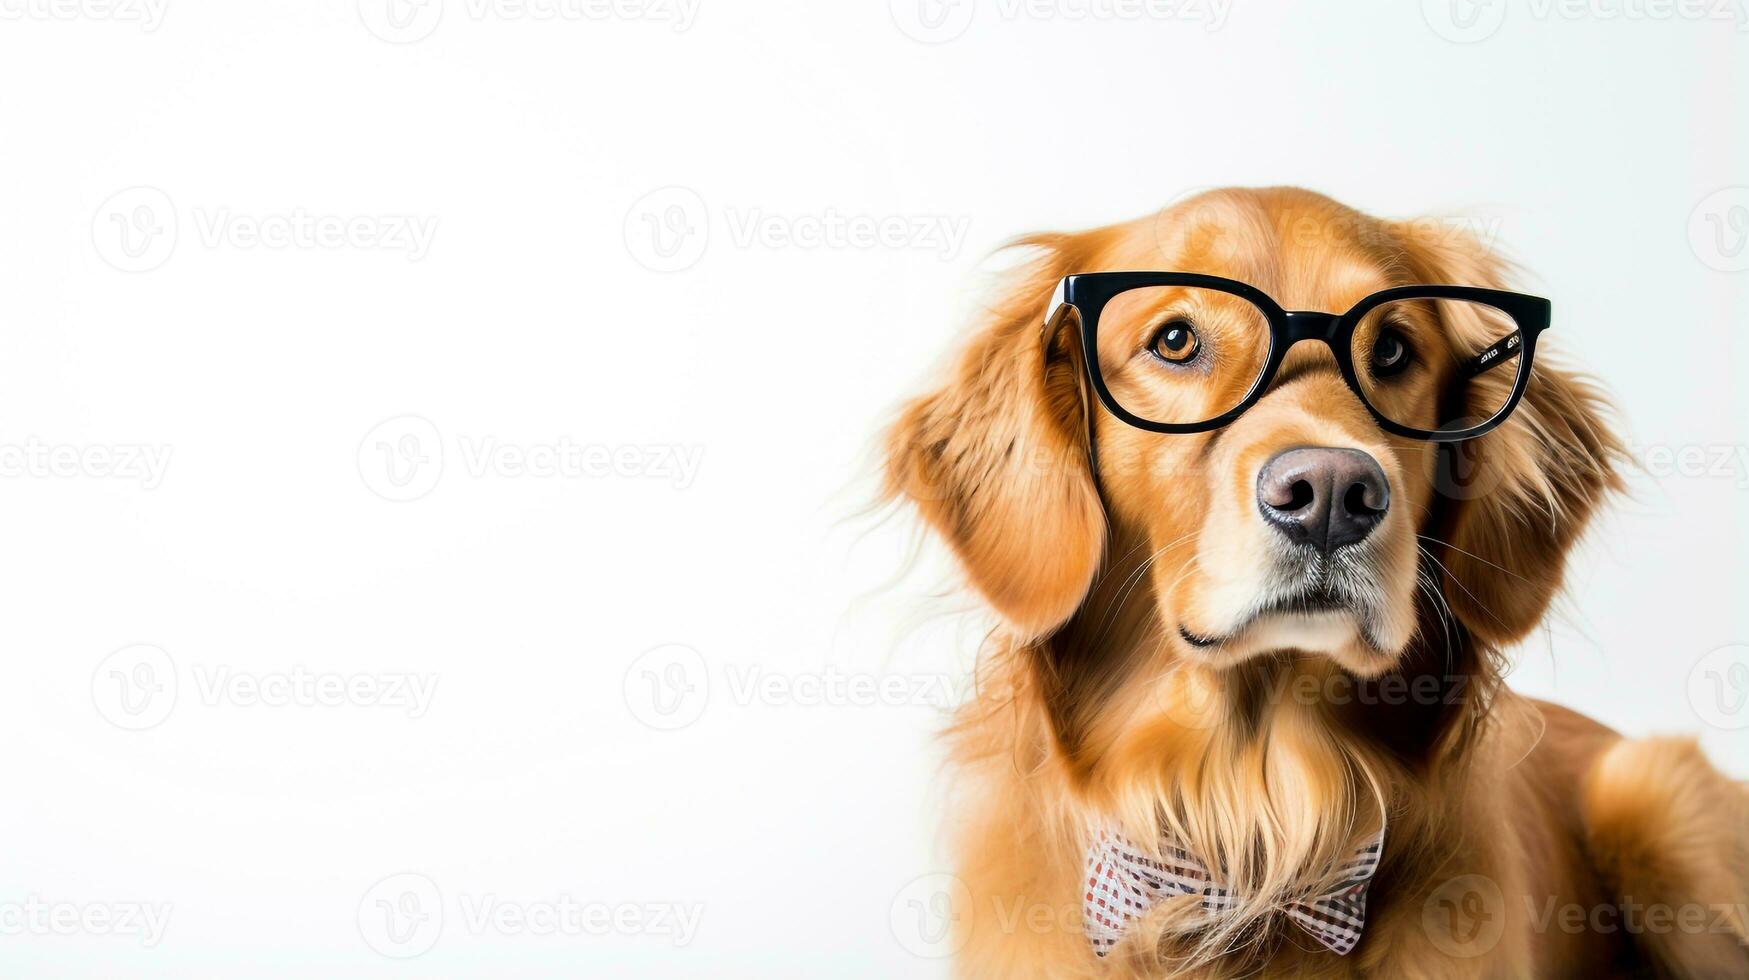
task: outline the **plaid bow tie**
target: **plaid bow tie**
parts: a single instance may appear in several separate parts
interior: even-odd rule
[[[1238,905],[1236,897],[1220,884],[1203,864],[1169,840],[1162,842],[1163,861],[1147,857],[1114,830],[1102,828],[1087,855],[1087,884],[1083,907],[1085,931],[1097,956],[1103,957],[1119,941],[1130,923],[1164,899],[1181,894],[1200,895],[1204,912],[1215,913]],[[1342,883],[1329,892],[1304,901],[1291,902],[1282,907],[1285,914],[1323,946],[1340,955],[1347,955],[1357,944],[1365,923],[1366,893],[1382,854],[1384,835],[1383,828],[1359,847],[1341,871]]]

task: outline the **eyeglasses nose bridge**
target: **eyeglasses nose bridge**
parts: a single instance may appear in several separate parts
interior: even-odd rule
[[[1328,344],[1333,344],[1341,318],[1338,315],[1315,311],[1285,311],[1286,339],[1288,345],[1309,339],[1321,340]]]

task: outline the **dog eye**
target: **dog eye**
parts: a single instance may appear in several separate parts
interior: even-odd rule
[[[1196,331],[1189,321],[1179,318],[1175,318],[1165,323],[1155,334],[1149,346],[1151,351],[1162,359],[1175,364],[1185,364],[1193,361],[1200,351],[1200,341]]]
[[[1394,329],[1387,328],[1380,333],[1373,346],[1371,356],[1371,372],[1375,378],[1391,377],[1401,373],[1413,362],[1413,350],[1401,333]]]

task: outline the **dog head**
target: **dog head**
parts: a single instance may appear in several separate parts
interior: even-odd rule
[[[1500,428],[1467,442],[1442,445],[1387,433],[1357,397],[1326,344],[1297,343],[1255,405],[1224,427],[1193,434],[1160,434],[1124,423],[1088,393],[1072,323],[1045,325],[1052,291],[1064,274],[1159,269],[1209,274],[1255,285],[1286,309],[1343,312],[1374,291],[1412,283],[1504,287],[1505,265],[1471,235],[1443,224],[1379,221],[1309,191],[1268,189],[1211,191],[1146,218],[1083,233],[1036,235],[1020,243],[1038,252],[982,322],[945,385],[907,405],[888,437],[888,491],[911,501],[954,551],[972,584],[1031,650],[1062,749],[1090,764],[1124,731],[1146,721],[1132,694],[1179,666],[1230,696],[1268,663],[1362,679],[1415,671],[1487,673],[1489,652],[1523,637],[1541,619],[1560,584],[1564,556],[1616,476],[1611,464],[1620,447],[1603,423],[1598,392],[1544,359],[1536,361],[1522,401]],[[1238,329],[1246,315],[1216,296],[1184,315],[1119,296],[1101,314],[1099,355],[1108,382],[1134,399],[1187,397],[1171,386],[1196,383],[1189,373],[1115,377],[1104,352],[1109,333],[1123,350],[1143,348],[1162,322],[1223,333],[1221,357],[1262,361],[1268,329]],[[1400,417],[1429,427],[1451,400],[1499,403],[1513,372],[1466,376],[1415,371],[1394,392]],[[1471,358],[1499,337],[1477,319],[1429,310],[1396,325],[1406,343]],[[1176,353],[1200,342],[1194,335],[1168,337]]]

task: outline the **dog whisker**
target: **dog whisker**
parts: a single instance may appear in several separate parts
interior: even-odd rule
[[[1429,535],[1417,534],[1418,539],[1443,546],[1499,571],[1522,582],[1529,584],[1531,580],[1515,573],[1506,568],[1445,541]]]
[[[1480,610],[1486,613],[1493,619],[1502,626],[1507,625],[1494,612],[1490,607],[1480,601],[1468,587],[1464,585],[1460,578],[1452,574],[1449,568],[1435,556],[1423,549],[1422,552],[1443,572],[1448,579],[1458,585],[1476,606]]]
[[[1152,554],[1127,575],[1119,587],[1117,596],[1107,604],[1101,627],[1098,633],[1098,641],[1102,643],[1106,639],[1118,616],[1126,606],[1129,596],[1138,585],[1152,564],[1169,552],[1184,545],[1196,536],[1195,531],[1180,536]],[[1131,554],[1140,549],[1139,545],[1131,550]]]

